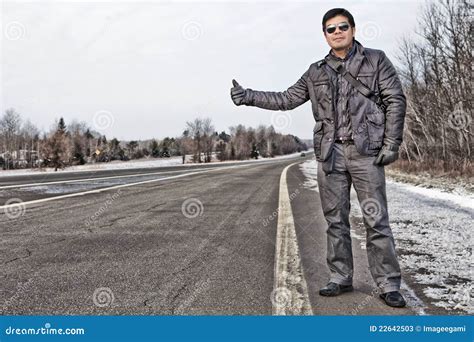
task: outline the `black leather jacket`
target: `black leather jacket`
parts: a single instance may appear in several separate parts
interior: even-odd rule
[[[348,100],[348,109],[351,114],[351,122],[352,134],[356,148],[361,155],[373,156],[377,155],[383,144],[398,147],[402,141],[406,103],[401,83],[394,67],[383,51],[363,47],[358,41],[354,41],[355,45],[355,52],[346,68],[351,74],[371,89],[380,95],[387,108],[384,114],[375,103],[354,89]],[[330,67],[325,59],[312,64],[309,68],[295,84],[282,92],[258,91],[247,88],[243,104],[271,110],[292,110],[311,99],[313,116],[316,122],[313,133],[315,154],[318,161],[325,161],[330,156],[336,135],[335,124],[335,114],[333,102],[336,90],[331,81]]]

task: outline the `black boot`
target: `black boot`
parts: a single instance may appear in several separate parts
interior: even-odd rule
[[[382,298],[388,306],[401,308],[406,306],[406,302],[402,295],[401,295],[399,291],[391,291],[393,292],[389,292],[381,294],[380,293],[380,298]]]
[[[335,283],[331,282],[326,285],[326,286],[321,289],[320,288],[319,294],[323,296],[336,296],[344,292],[348,292],[353,291],[353,286],[351,285],[342,285]]]

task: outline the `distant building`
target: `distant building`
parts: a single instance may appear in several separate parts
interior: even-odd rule
[[[30,167],[34,167],[39,165],[39,156],[38,151],[34,150],[21,149],[11,152],[7,151],[7,152],[0,153],[0,166],[4,169],[23,168]]]

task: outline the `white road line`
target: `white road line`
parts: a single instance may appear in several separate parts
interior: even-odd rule
[[[287,170],[292,166],[299,163],[294,163],[287,166],[283,171],[280,178],[278,219],[276,245],[274,279],[274,288],[272,294],[273,315],[313,315],[306,282],[303,271],[297,240],[290,200],[286,178],[287,178]]]
[[[61,199],[75,197],[90,194],[94,194],[117,189],[155,182],[157,182],[172,179],[180,178],[192,175],[200,174],[225,169],[236,168],[234,167],[248,166],[246,165],[238,165],[240,166],[225,167],[215,168],[208,170],[193,172],[188,173],[179,175],[156,179],[149,180],[126,184],[119,185],[110,187],[76,193],[69,194],[57,196],[35,200],[7,205],[0,206],[0,210],[3,210],[15,207],[28,205],[33,204],[46,202]]]
[[[182,172],[186,170],[174,170],[172,171],[163,171],[150,173],[146,173],[127,175],[115,176],[101,177],[82,179],[69,180],[57,181],[37,183],[21,184],[12,185],[4,186],[0,186],[0,190],[8,189],[13,188],[18,188],[47,185],[73,183],[90,181],[111,179],[126,178],[154,175],[171,173]],[[203,170],[203,168],[196,168],[195,170]]]

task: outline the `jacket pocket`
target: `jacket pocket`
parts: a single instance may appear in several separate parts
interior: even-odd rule
[[[316,121],[316,123],[313,130],[313,145],[316,159],[319,160],[321,157],[321,148],[323,136],[324,135],[323,128],[323,121]]]
[[[313,85],[314,91],[316,96],[316,100],[321,103],[325,103],[325,102],[329,103],[331,100],[331,93],[330,80],[328,79],[324,79],[322,80],[314,81],[312,85]]]
[[[366,115],[367,123],[368,142],[368,146],[367,146],[369,150],[378,150],[382,147],[385,127],[385,118],[383,113],[372,113]]]

